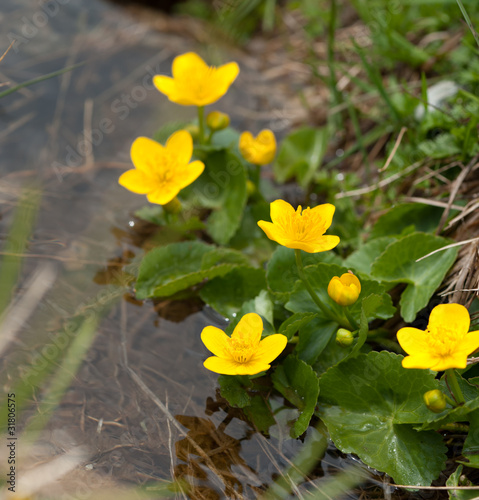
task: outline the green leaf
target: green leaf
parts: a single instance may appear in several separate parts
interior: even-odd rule
[[[391,244],[372,265],[372,275],[379,280],[400,283],[408,284],[400,299],[401,314],[406,322],[411,322],[415,319],[417,312],[426,306],[434,292],[438,288],[447,272],[454,262],[458,251],[457,247],[444,250],[418,262],[415,261],[433,251],[448,245],[449,241],[443,238],[424,233],[413,233]]]
[[[250,404],[244,408],[244,412],[250,421],[251,420],[256,428],[259,432],[268,433],[270,427],[276,424],[272,411],[268,404],[261,395],[256,395],[251,398]]]
[[[396,240],[396,238],[390,236],[386,236],[370,240],[353,253],[345,260],[344,265],[351,269],[357,273],[363,273],[367,275],[371,275],[371,267],[374,262],[384,251],[388,245]]]
[[[389,474],[397,484],[428,485],[438,476],[445,466],[446,457],[445,453],[446,449],[439,434],[433,431],[416,432],[410,424],[424,421],[430,412],[423,403],[422,399],[424,392],[438,388],[432,372],[425,370],[405,370],[401,364],[402,356],[382,351],[359,355],[330,368],[320,379],[319,415],[327,426],[334,444],[345,453],[355,453],[368,465]]]
[[[169,296],[201,282],[206,278],[211,279],[219,276],[223,276],[237,267],[248,265],[248,261],[241,253],[231,250],[218,248],[201,242],[200,241],[175,243],[162,247],[157,248],[146,254],[141,263],[136,288],[136,294],[139,299],[155,297]]]
[[[266,276],[268,285],[277,298],[285,302],[287,301],[296,282],[299,278],[296,263],[294,250],[282,246],[278,246],[272,256],[268,264]],[[337,255],[332,252],[322,252],[313,254],[302,252],[302,258],[304,266],[312,265],[321,262],[331,262],[340,264],[341,260]]]
[[[207,222],[207,230],[211,237],[219,244],[226,244],[232,237],[240,226],[244,209],[247,199],[247,191],[246,187],[247,177],[244,165],[237,156],[226,150],[219,150],[208,154],[205,159],[205,170],[190,188],[202,206],[214,209]]]
[[[290,354],[281,365],[277,367],[271,378],[275,387],[283,396],[300,410],[300,415],[294,424],[291,430],[291,437],[296,438],[306,431],[314,411],[316,405],[319,392],[319,382],[317,377],[311,367],[301,360]]]
[[[309,313],[296,313],[291,316],[281,324],[278,330],[278,333],[285,335],[289,341],[294,335],[298,331],[313,319],[316,317],[316,313]]]
[[[335,335],[338,329],[338,324],[333,321],[329,321],[322,318],[315,314],[315,317],[301,328],[299,332],[299,341],[295,351],[298,357],[302,360],[311,365],[313,365],[326,348],[331,340]],[[303,313],[295,313],[299,314]]]
[[[479,487],[475,488],[477,489],[472,490],[456,489],[448,490],[449,499],[464,500],[473,500],[479,498]],[[459,465],[454,473],[450,475],[446,482],[446,486],[474,486],[472,482],[465,477],[462,473],[463,466]]]
[[[220,375],[218,378],[218,382],[220,386],[221,395],[228,401],[231,406],[241,408],[248,406],[251,402],[251,398],[245,386],[245,378],[242,376]]]
[[[265,271],[262,269],[258,269],[250,267],[237,267],[230,272],[225,276],[217,277],[209,281],[204,285],[199,294],[201,299],[225,317],[231,318],[233,314],[237,312],[245,301],[253,299],[266,287]]]
[[[419,232],[434,232],[445,209],[429,205],[417,203],[403,203],[395,206],[379,218],[371,230],[370,239],[373,239],[386,236],[398,236],[408,232],[416,231]]]
[[[277,181],[281,183],[295,176],[301,186],[304,188],[309,184],[322,161],[327,148],[329,134],[326,127],[318,129],[316,128],[305,127],[293,132],[283,140],[275,163],[273,169]]]

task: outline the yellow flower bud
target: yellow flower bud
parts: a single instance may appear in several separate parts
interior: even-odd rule
[[[228,127],[230,123],[230,119],[228,115],[224,113],[217,111],[212,111],[207,115],[206,120],[207,125],[211,130],[216,131],[222,130]]]
[[[354,340],[354,336],[352,332],[343,328],[339,328],[336,334],[336,343],[342,347],[348,347],[352,344]]]
[[[439,390],[432,390],[427,392],[423,395],[424,401],[429,410],[433,411],[435,413],[441,413],[446,407],[446,398],[444,394]]]
[[[269,129],[265,129],[258,134],[256,138],[248,131],[242,133],[239,140],[239,149],[242,156],[251,163],[257,165],[264,165],[269,163],[274,159],[276,152],[276,140],[273,132]]]
[[[247,188],[247,192],[248,196],[251,196],[256,193],[257,189],[255,184],[250,180],[248,178],[246,186]]]
[[[340,305],[347,306],[354,304],[357,300],[361,291],[361,285],[359,280],[355,275],[350,272],[348,272],[339,277],[336,276],[332,278],[328,286],[328,294],[330,298]]]

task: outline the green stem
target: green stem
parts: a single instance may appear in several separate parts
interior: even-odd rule
[[[458,405],[465,404],[465,400],[459,385],[454,369],[450,368],[445,371],[447,380],[449,384],[452,395]]]
[[[328,307],[323,304],[312,287],[308,280],[304,271],[301,254],[301,250],[295,248],[295,254],[299,277],[303,282],[308,292],[315,303],[318,307],[323,313],[326,317],[335,321],[341,326],[351,330],[352,328],[351,324],[346,320],[345,322],[343,318],[337,317]]]
[[[347,305],[344,309],[346,319],[350,324],[353,330],[358,330],[359,328],[359,327],[356,321],[352,316],[348,308],[348,306]]]
[[[205,127],[204,110],[204,106],[198,106],[198,116],[199,136],[199,142],[200,144],[204,144],[204,133]]]

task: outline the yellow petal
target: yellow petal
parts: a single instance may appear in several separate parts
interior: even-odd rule
[[[204,61],[200,56],[193,52],[189,52],[176,57],[173,61],[172,68],[173,79],[183,81],[190,79],[189,78],[192,73],[206,73],[208,68],[207,64]]]
[[[315,207],[310,210],[316,215],[319,215],[321,219],[321,223],[323,228],[323,233],[331,226],[333,217],[335,210],[335,206],[327,203],[328,204],[322,204]]]
[[[405,352],[409,354],[425,354],[429,352],[430,348],[429,344],[426,339],[426,333],[423,331],[416,328],[410,327],[406,327],[400,329],[397,334],[397,339],[400,345]]]
[[[182,174],[176,181],[180,189],[182,189],[192,183],[201,175],[204,170],[205,166],[203,162],[197,160],[189,164],[182,170]]]
[[[359,292],[360,294],[361,289],[361,285],[359,279],[354,274],[347,272],[349,273],[344,273],[340,278],[341,283],[342,283],[347,286],[354,286]]]
[[[204,362],[204,367],[211,371],[221,374],[230,375],[234,375],[238,374],[238,368],[241,364],[231,359],[221,358],[214,356],[207,358]]]
[[[220,358],[214,356],[206,359],[204,363],[205,368],[216,373],[228,375],[253,375],[269,369],[270,365],[259,362],[239,363],[233,360]]]
[[[244,131],[240,136],[238,145],[240,152],[243,157],[249,161],[248,159],[251,146],[252,145],[254,140],[252,134],[248,131]]]
[[[250,337],[251,341],[259,343],[263,329],[263,322],[261,318],[258,314],[254,313],[248,313],[242,317],[234,329],[232,336],[233,339],[236,336],[241,334]]]
[[[468,333],[462,341],[458,347],[458,352],[464,353],[467,355],[474,353],[479,347],[479,331],[474,331]]]
[[[164,205],[171,201],[179,192],[180,188],[173,184],[167,184],[147,194],[147,199],[152,203]]]
[[[229,338],[224,331],[216,327],[212,326],[208,326],[203,329],[201,335],[201,339],[205,345],[207,349],[217,356],[224,358],[228,358],[230,357],[228,344]]]
[[[402,361],[402,365],[404,368],[415,369],[413,368],[420,369],[428,369],[432,366],[437,364],[439,360],[436,358],[434,358],[427,354],[413,354],[415,355],[406,356]]]
[[[153,78],[153,83],[157,90],[166,95],[170,100],[174,101],[177,94],[177,87],[175,82],[173,78],[167,76],[161,75],[155,75]]]
[[[151,139],[144,137],[138,137],[133,143],[131,147],[131,158],[133,163],[137,169],[147,174],[153,174],[160,158],[164,157],[164,149],[162,145]]]
[[[131,191],[138,194],[146,194],[151,191],[152,187],[152,183],[151,178],[139,170],[133,169],[122,174],[119,179],[119,184]]]
[[[172,134],[168,139],[165,146],[168,156],[176,159],[179,164],[188,164],[191,158],[193,151],[193,140],[191,135],[188,131],[184,130],[179,130]]]
[[[437,363],[431,366],[430,365],[430,369],[436,371],[443,371],[452,368],[460,368],[458,369],[466,368],[467,364],[467,354],[461,354],[455,353],[455,354],[442,359],[438,359]]]
[[[435,328],[446,327],[451,330],[453,330],[460,334],[465,334],[468,332],[470,324],[470,318],[468,310],[463,305],[453,303],[449,304],[440,304],[433,309],[430,315],[428,327]]]
[[[261,362],[265,364],[269,364],[281,354],[287,344],[287,337],[281,334],[273,334],[261,340],[259,346],[257,350],[253,356],[250,361]]]
[[[277,226],[272,223],[260,220],[257,224],[265,233],[268,238],[279,243],[283,245],[285,239],[283,230]]]
[[[311,242],[299,242],[298,246],[293,248],[299,248],[307,252],[311,253],[315,253],[330,250],[334,248],[339,244],[340,240],[339,236],[331,235],[325,235],[320,237],[317,241]]]
[[[240,364],[237,368],[237,375],[255,375],[261,372],[269,370],[270,366],[269,364],[265,364],[260,361],[251,360],[246,363]]]
[[[270,205],[270,214],[272,222],[276,223],[285,217],[287,219],[292,217],[296,210],[290,204],[283,200],[279,199],[274,201]]]
[[[215,72],[214,78],[216,82],[217,88],[217,93],[220,94],[218,98],[225,94],[230,86],[235,80],[239,73],[239,65],[235,62],[231,62],[223,65],[217,68]]]

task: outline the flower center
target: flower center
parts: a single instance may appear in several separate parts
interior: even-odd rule
[[[462,340],[464,336],[464,333],[459,333],[455,330],[442,326],[436,327],[428,327],[426,331],[426,338],[431,350],[441,357],[447,357],[456,351],[457,346]]]
[[[312,235],[324,234],[322,220],[320,216],[317,212],[313,212],[309,207],[302,210],[301,204],[293,215],[286,217],[280,222],[283,226],[287,234],[290,235],[291,239],[302,240],[311,239]]]
[[[201,99],[207,97],[211,89],[212,78],[217,68],[209,66],[202,71],[195,72],[191,72],[187,81],[185,82],[184,89],[188,94],[194,93],[197,98]]]
[[[239,363],[246,363],[252,356],[256,350],[257,344],[248,336],[239,332],[234,335],[236,336],[229,339],[229,347],[230,353],[234,360]]]
[[[151,160],[150,165],[150,171],[154,172],[155,183],[166,185],[171,183],[177,173],[178,164],[176,160],[166,155],[164,156],[156,156]]]

